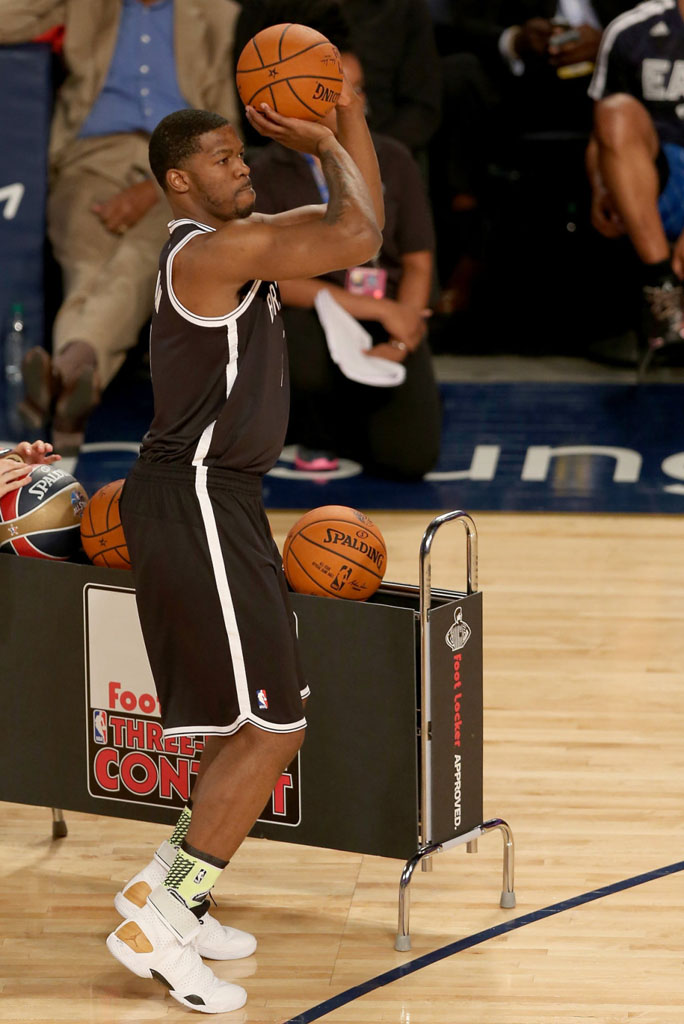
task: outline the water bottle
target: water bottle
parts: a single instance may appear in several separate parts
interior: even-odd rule
[[[3,355],[4,359],[5,377],[4,381],[6,420],[12,439],[20,440],[24,428],[19,414],[18,407],[24,395],[22,364],[26,348],[22,304],[13,304],[9,328],[4,337]]]

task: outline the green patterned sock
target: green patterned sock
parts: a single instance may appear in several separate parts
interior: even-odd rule
[[[178,849],[187,834],[191,820],[192,812],[191,800],[188,800],[180,815],[173,832],[168,841],[173,846]]]
[[[174,860],[163,883],[164,887],[168,889],[190,910],[194,910],[202,905],[228,862],[199,851],[183,840]]]

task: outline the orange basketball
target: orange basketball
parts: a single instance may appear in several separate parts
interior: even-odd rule
[[[380,530],[365,514],[347,506],[323,506],[310,511],[297,521],[289,531],[283,547],[283,561],[286,578],[294,590],[304,594],[361,600],[365,600],[377,590],[383,578],[386,565],[386,546]]]
[[[240,55],[236,69],[236,81],[238,92],[244,104],[258,107],[263,101],[282,115],[315,121],[325,116],[336,103],[341,91],[343,75],[339,51],[319,32],[301,24],[280,24],[265,28],[254,36],[247,44]]]
[[[112,568],[131,569],[131,563],[120,518],[119,501],[125,479],[119,479],[104,486],[95,493],[86,506],[81,523],[81,542],[88,557],[95,565]]]

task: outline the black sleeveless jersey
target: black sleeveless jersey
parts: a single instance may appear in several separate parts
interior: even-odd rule
[[[171,236],[161,252],[150,336],[150,363],[154,402],[154,419],[142,442],[141,459],[148,462],[212,466],[262,475],[275,464],[284,442],[289,408],[288,363],[278,287],[275,283],[255,280],[242,287],[238,308],[222,317],[202,317],[186,309],[172,290],[173,258],[187,242],[212,228],[187,218],[170,222]]]
[[[589,93],[595,101],[618,92],[628,93],[643,103],[652,118],[661,141],[684,146],[684,23],[677,0],[647,0],[613,20],[604,32]]]

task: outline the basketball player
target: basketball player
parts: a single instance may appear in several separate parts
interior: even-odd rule
[[[589,92],[595,103],[595,130],[586,156],[593,192],[592,219],[596,228],[608,238],[627,234],[641,262],[643,302],[647,323],[647,345],[640,367],[641,373],[658,351],[675,344],[680,349],[684,338],[684,25],[684,0],[648,0],[616,18],[605,31]]]
[[[380,177],[360,101],[345,83],[338,105],[339,137],[322,124],[281,117],[267,108],[246,110],[251,124],[263,135],[320,158],[330,193],[329,203],[272,216],[253,213],[255,199],[241,143],[233,127],[220,116],[201,111],[181,110],[161,121],[150,140],[150,163],[172,209],[171,236],[161,254],[150,343],[155,415],[121,499],[122,518],[135,573],[139,617],[160,701],[165,737],[198,734],[207,737],[196,785],[171,839],[160,847],[153,861],[128,883],[114,901],[128,919],[107,938],[110,952],[136,975],[160,979],[181,1004],[205,1012],[226,1012],[242,1006],[247,996],[242,987],[219,980],[200,958],[229,959],[249,955],[257,944],[251,935],[221,926],[207,911],[209,892],[265,805],[279,777],[301,746],[305,725],[303,700],[309,693],[301,671],[280,557],[273,542],[261,499],[261,479],[279,457],[288,417],[287,359],[277,277],[311,276],[366,262],[378,252],[384,218]]]
[[[51,444],[39,440],[32,443],[28,442],[21,442],[14,448],[8,448],[0,449],[0,499],[6,494],[21,487],[30,481],[30,466],[45,464],[51,464],[61,459],[61,455],[52,454],[53,448]]]

